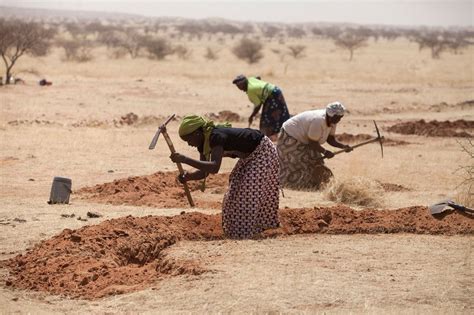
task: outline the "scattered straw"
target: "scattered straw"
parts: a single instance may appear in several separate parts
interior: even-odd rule
[[[362,177],[355,177],[348,179],[337,179],[333,178],[326,186],[322,194],[328,199],[332,201],[346,204],[363,206],[374,207],[378,207],[382,205],[382,199],[381,197],[384,193],[383,188],[378,182]]]

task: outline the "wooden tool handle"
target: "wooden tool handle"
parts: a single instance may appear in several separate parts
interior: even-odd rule
[[[379,142],[385,138],[383,136],[379,138],[376,138],[369,140],[363,142],[350,147],[353,149],[357,148],[361,146],[375,142]],[[343,149],[341,150],[339,150],[333,153],[336,155],[345,152],[345,150]]]
[[[186,182],[182,184],[184,185],[183,186],[185,191],[186,196],[191,207],[195,207],[189,188]],[[175,149],[171,140],[167,132],[165,131],[163,132],[162,133],[164,138],[168,145],[171,152],[172,153],[176,153]],[[181,163],[176,163],[180,174],[184,174],[184,171],[182,166]]]

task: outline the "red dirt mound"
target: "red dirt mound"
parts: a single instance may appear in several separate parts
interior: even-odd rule
[[[94,120],[96,119],[83,120],[70,124],[74,127],[112,127],[135,126],[150,125],[154,125],[158,126],[166,120],[166,117],[158,116],[143,116],[141,117],[134,113],[130,112],[122,116],[118,119],[108,120]]]
[[[9,120],[8,125],[14,126],[27,125],[48,125],[61,126],[61,124],[54,122],[53,122],[46,120],[40,120],[37,119],[33,120],[18,120],[10,121]]]
[[[223,122],[224,121],[233,122],[237,122],[241,120],[241,119],[240,115],[234,112],[227,110],[223,110],[225,111],[220,111],[218,114],[212,113],[207,114],[208,117],[212,120]]]
[[[386,183],[378,181],[376,181],[380,184],[384,191],[389,192],[402,192],[411,191],[412,189],[402,186],[404,185],[390,183]]]
[[[386,129],[391,132],[409,135],[417,135],[435,137],[472,137],[472,132],[474,129],[474,121],[458,120],[450,122],[451,121],[433,121],[427,122],[423,119],[418,121],[404,122],[396,124]]]
[[[376,138],[367,134],[359,134],[355,135],[347,133],[344,133],[336,135],[336,139],[341,142],[344,143],[355,143],[355,144],[363,142],[369,140]],[[387,138],[384,138],[383,143],[386,146],[391,146],[406,145],[411,143],[405,141],[399,140],[395,140]]]
[[[25,289],[36,290],[78,298],[92,299],[139,290],[166,276],[185,274],[197,275],[206,271],[195,261],[177,261],[167,257],[165,250],[180,240],[211,240],[223,238],[220,215],[208,215],[196,212],[171,217],[151,216],[137,218],[131,216],[105,221],[97,225],[83,227],[77,230],[66,230],[51,239],[43,241],[27,252],[1,263],[11,271],[5,285]],[[285,209],[280,212],[282,227],[264,232],[262,237],[311,233],[348,234],[359,233],[408,233],[431,234],[474,234],[474,220],[455,212],[438,219],[428,214],[428,209],[424,207],[413,207],[396,210],[368,210],[358,211],[342,206],[328,208],[300,209]]]
[[[113,182],[96,185],[92,187],[84,187],[74,192],[83,198],[97,202],[114,204],[118,205],[125,204],[144,206],[152,206],[166,208],[188,207],[188,203],[182,185],[176,179],[178,172],[158,172],[151,175],[114,180]],[[229,174],[219,174],[217,175],[210,175],[206,180],[206,189],[211,191],[214,189],[221,190],[228,185]],[[197,207],[206,208],[220,208],[220,202],[216,202],[204,200],[194,200]],[[193,181],[188,183],[189,187],[191,191],[198,191],[201,187],[201,181]]]

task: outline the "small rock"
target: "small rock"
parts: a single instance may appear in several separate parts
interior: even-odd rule
[[[181,211],[180,214],[180,215],[184,215],[186,212],[185,211]]]
[[[89,279],[86,277],[84,277],[80,283],[81,286],[86,285],[89,283]]]
[[[29,179],[27,180],[29,181],[35,181],[35,179],[31,178]]]
[[[87,212],[87,217],[92,218],[97,218],[102,217],[102,215],[98,213],[94,212]]]
[[[74,218],[75,216],[74,212],[73,214],[67,215],[69,214],[61,214],[61,217],[68,218]]]
[[[76,234],[73,234],[70,236],[70,240],[74,242],[79,242],[81,241],[81,237],[80,236]]]
[[[108,173],[114,173],[114,170],[108,170]]]
[[[14,297],[13,299],[12,297],[12,301],[17,301],[20,299],[18,297]]]
[[[13,221],[21,223],[23,223],[27,222],[25,219],[15,218],[14,217]]]
[[[80,217],[78,217],[77,220],[82,221],[89,221],[86,219],[84,219]]]
[[[10,280],[6,280],[5,285],[7,286],[11,286],[12,285],[12,281]]]

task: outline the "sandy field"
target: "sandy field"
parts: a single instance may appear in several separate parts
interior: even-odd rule
[[[235,42],[229,38],[223,43],[203,41],[186,42],[193,52],[188,61],[171,56],[161,61],[138,58],[108,59],[105,47],[94,50],[95,60],[85,63],[65,62],[61,49],[41,58],[22,57],[15,69],[27,84],[0,87],[0,226],[0,314],[110,313],[379,313],[473,314],[473,239],[474,220],[455,211],[434,220],[425,206],[450,197],[472,206],[472,195],[463,184],[463,169],[474,161],[460,145],[468,146],[474,132],[474,68],[472,47],[459,54],[445,53],[438,61],[405,39],[373,42],[356,52],[349,63],[347,53],[326,40],[288,40],[287,44],[307,45],[305,57],[297,60],[287,56],[282,60],[270,50],[285,48],[277,42],[266,42],[262,61],[251,66],[233,56],[229,49]],[[282,230],[255,240],[238,241],[223,239],[219,223],[220,203],[225,191],[226,179],[236,160],[228,159],[206,192],[192,191],[198,207],[190,209],[171,172],[177,171],[163,138],[153,152],[147,148],[159,124],[170,115],[209,114],[229,110],[241,117],[232,124],[243,128],[252,109],[245,95],[230,83],[238,73],[256,74],[282,88],[291,114],[323,107],[331,101],[342,101],[349,111],[338,126],[338,133],[375,136],[374,119],[387,140],[382,160],[378,144],[370,144],[326,162],[341,184],[359,179],[374,185],[364,189],[374,201],[366,206],[332,200],[324,191],[310,192],[285,190],[279,204],[285,223]],[[73,188],[70,205],[47,205],[54,176],[71,177]],[[388,130],[396,124],[464,120],[457,126],[437,125],[418,134],[403,134]],[[178,152],[197,157],[196,153],[177,137],[178,120],[172,121],[167,128]],[[203,57],[207,45],[219,49],[219,59],[211,62]],[[54,85],[41,88],[36,82],[45,76]],[[112,259],[111,249],[118,247],[124,256]],[[102,215],[98,218],[88,218],[88,211]],[[111,193],[110,182],[120,187]],[[101,237],[107,246],[96,247]]]

